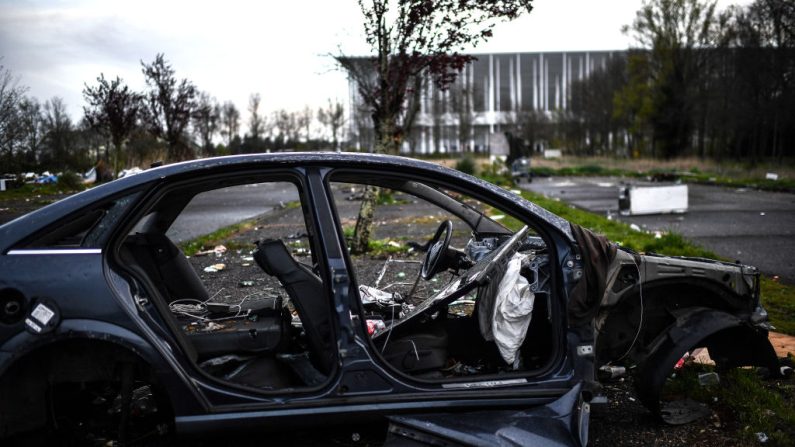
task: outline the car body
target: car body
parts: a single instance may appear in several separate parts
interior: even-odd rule
[[[523,179],[528,182],[532,182],[531,160],[530,157],[520,157],[512,161],[511,166],[511,175],[514,180],[520,183]]]
[[[103,399],[102,415],[116,414],[109,439],[127,439],[133,435],[132,423],[153,424],[162,432],[201,433],[244,428],[271,429],[376,419],[389,421],[388,442],[491,444],[507,439],[517,444],[587,445],[589,405],[601,395],[595,372],[600,366],[626,359],[639,364],[639,393],[646,406],[660,416],[659,390],[667,373],[685,352],[696,346],[707,346],[719,365],[773,365],[777,360],[767,339],[766,315],[759,302],[759,275],[755,268],[709,260],[642,255],[623,250],[504,189],[439,165],[393,156],[334,153],[279,153],[213,158],[158,167],[87,190],[0,226],[0,394],[0,437],[19,437],[41,429],[58,435],[52,416],[86,408],[72,408],[67,397],[93,389],[91,404]],[[260,241],[254,256],[268,275],[278,277],[292,303],[292,316],[280,307],[278,317],[266,312],[246,321],[268,335],[290,333],[291,348],[246,349],[240,339],[204,356],[195,353],[201,344],[174,316],[175,303],[166,298],[173,287],[168,275],[140,259],[157,259],[171,245],[137,256],[136,248],[154,249],[144,236],[161,238],[190,200],[202,191],[229,184],[240,185],[265,179],[287,180],[296,185],[312,251],[312,268],[295,263],[280,241]],[[332,183],[358,181],[409,192],[455,214],[470,226],[472,248],[491,244],[482,256],[467,252],[474,261],[453,266],[445,256],[442,269],[466,271],[426,301],[395,318],[395,303],[387,304],[392,313],[389,330],[370,336],[357,276],[340,221],[341,203],[333,199]],[[479,301],[491,295],[507,265],[521,253],[529,260],[536,293],[536,310],[545,309],[546,318],[534,317],[542,329],[529,328],[543,354],[532,368],[502,364],[492,372],[452,378],[412,367],[397,368],[389,355],[420,358],[416,336],[452,327],[442,308],[475,289]],[[301,384],[252,386],[209,371],[224,362],[250,362],[264,355],[296,370]],[[513,216],[525,226],[514,232],[488,216],[458,202],[445,190],[466,194]],[[449,251],[458,262],[468,258],[459,251]],[[440,247],[437,236],[428,253]]]

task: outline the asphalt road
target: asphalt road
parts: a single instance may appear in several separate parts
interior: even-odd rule
[[[614,178],[551,177],[547,178],[535,178],[531,184],[522,184],[523,188],[565,201],[581,208],[604,215],[611,214],[615,219],[636,224],[646,231],[674,231],[724,257],[755,266],[768,275],[777,275],[785,282],[795,285],[795,194],[770,192],[693,184],[689,185],[689,210],[684,214],[653,215],[643,216],[618,216],[618,190],[621,180]],[[632,179],[632,184],[649,184]]]
[[[299,199],[298,192],[294,184],[283,182],[277,182],[227,187],[202,193],[194,197],[169,230],[167,234],[172,240],[179,242],[212,232],[220,228],[245,220],[272,210],[273,208]]]

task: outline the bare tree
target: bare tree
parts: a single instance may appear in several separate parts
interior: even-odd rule
[[[319,108],[317,116],[319,122],[329,130],[332,138],[332,146],[334,150],[339,150],[339,138],[340,132],[345,124],[344,106],[340,103],[329,99],[328,104],[325,108]]]
[[[704,50],[718,47],[726,37],[723,33],[729,18],[728,14],[716,12],[716,1],[686,0],[644,0],[631,27],[625,27],[624,31],[632,34],[639,47],[649,51],[639,52],[636,57],[646,57],[644,71],[648,72],[649,78],[636,77],[630,72],[630,77],[650,86],[652,105],[649,117],[653,131],[653,151],[657,146],[665,157],[676,156],[691,145],[691,135],[693,130],[695,109],[700,100],[698,88],[709,69],[710,58],[716,53]],[[640,86],[630,84],[627,91],[639,90]],[[630,69],[642,67],[632,63]]]
[[[61,98],[57,97],[53,97],[44,104],[43,120],[46,137],[46,142],[48,151],[47,155],[48,159],[46,164],[52,167],[60,167],[64,166],[74,168],[76,167],[72,158],[73,143],[74,143],[72,134],[73,126],[66,109],[65,104]]]
[[[18,81],[4,66],[0,65],[0,152],[2,159],[6,159],[5,166],[10,166],[14,157],[14,153],[19,140],[19,136],[20,128],[18,119],[19,107],[24,98],[26,87],[18,86]]]
[[[199,94],[196,111],[193,116],[193,127],[198,137],[202,150],[205,155],[212,155],[214,147],[213,144],[213,138],[218,133],[221,111],[221,109],[214,98],[210,97],[209,93],[203,92]]]
[[[226,101],[221,108],[220,121],[220,132],[226,143],[227,147],[231,146],[234,139],[239,136],[240,114],[234,103],[230,101]]]
[[[97,79],[97,85],[92,87],[86,84],[83,91],[83,95],[88,105],[83,108],[85,117],[88,124],[110,138],[115,149],[113,167],[115,173],[119,172],[122,161],[124,145],[133,129],[136,125],[142,109],[142,95],[133,91],[118,77],[111,81],[106,80],[103,73]]]
[[[474,95],[474,89],[461,82],[457,82],[450,90],[450,105],[457,121],[458,132],[457,137],[460,152],[468,152],[472,150],[471,143],[473,139],[474,121],[474,109],[472,99]]]
[[[33,166],[37,165],[39,161],[40,151],[43,144],[44,136],[42,113],[42,109],[40,104],[36,98],[24,98],[19,104],[19,113],[18,117],[20,126],[22,145],[22,149],[25,154],[25,164],[29,166]]]
[[[185,140],[185,132],[196,107],[197,88],[187,79],[177,80],[174,70],[161,53],[157,55],[153,63],[147,64],[141,61],[142,69],[149,91],[146,96],[147,112],[144,116],[150,130],[154,135],[165,140],[168,145],[168,158],[175,161],[190,159],[194,156],[191,146]]]
[[[499,21],[514,19],[531,8],[531,0],[476,0],[472,1],[442,0],[433,2],[376,0],[370,2],[360,1],[367,42],[375,52],[375,58],[352,58],[337,55],[336,60],[348,73],[356,83],[359,95],[370,110],[376,137],[375,152],[396,153],[404,136],[411,124],[406,118],[404,107],[415,77],[427,75],[432,78],[438,88],[444,89],[455,80],[457,73],[474,57],[459,54],[467,46],[474,46],[492,36],[492,27]]]
[[[307,143],[311,140],[311,126],[313,121],[314,115],[313,111],[309,106],[305,106],[302,110],[296,113],[296,123],[298,127],[303,133]]]
[[[279,137],[282,145],[291,144],[296,144],[299,140],[301,128],[298,121],[297,114],[294,112],[290,112],[284,109],[274,112],[274,123],[279,133]]]
[[[254,141],[257,142],[262,138],[264,131],[264,117],[260,115],[259,111],[261,99],[261,97],[259,93],[250,94],[248,110],[250,114],[249,123],[249,134]]]
[[[397,153],[405,136],[409,133],[417,109],[407,108],[407,98],[412,96],[412,89],[420,86],[419,78],[429,76],[439,89],[444,89],[455,80],[457,73],[474,57],[459,54],[467,46],[474,46],[492,36],[492,27],[499,21],[512,19],[531,9],[531,0],[444,0],[432,1],[358,0],[364,17],[364,28],[367,41],[375,53],[375,58],[352,58],[341,55],[334,57],[357,85],[358,94],[369,108],[375,134],[375,152]],[[351,248],[354,253],[367,251],[376,189],[367,187],[358,216]]]

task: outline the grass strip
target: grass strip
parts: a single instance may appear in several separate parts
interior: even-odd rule
[[[601,176],[643,178],[659,178],[667,180],[679,179],[686,183],[694,183],[739,188],[743,187],[769,191],[790,192],[795,192],[795,180],[789,179],[782,179],[774,180],[763,178],[739,178],[720,175],[708,172],[702,172],[696,169],[692,169],[688,171],[681,171],[666,169],[653,169],[646,171],[636,171],[617,168],[608,168],[597,165],[585,165],[556,168],[545,166],[534,167],[530,169],[534,176],[546,177],[553,176]]]
[[[253,230],[256,225],[256,219],[251,219],[224,227],[212,232],[181,243],[180,248],[186,256],[193,256],[198,252],[211,249],[218,245],[224,245],[229,250],[234,250],[244,248],[247,244],[240,244],[232,240],[237,235]]]

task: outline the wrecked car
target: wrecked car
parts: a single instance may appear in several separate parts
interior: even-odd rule
[[[695,347],[706,347],[719,368],[756,364],[776,371],[777,359],[767,337],[767,315],[760,304],[758,271],[752,267],[702,259],[674,258],[630,252],[523,199],[513,192],[439,165],[399,157],[361,154],[286,153],[220,157],[158,167],[87,190],[0,226],[0,439],[23,440],[32,433],[47,440],[71,437],[86,442],[130,441],[173,434],[192,434],[249,428],[275,430],[290,427],[379,420],[386,425],[385,444],[441,444],[587,445],[590,405],[602,398],[596,370],[621,361],[637,365],[636,384],[641,401],[659,418],[676,424],[678,411],[660,398],[660,390],[676,362]],[[369,251],[354,246],[354,228],[371,218],[375,242]],[[224,237],[225,245],[203,244]]]

